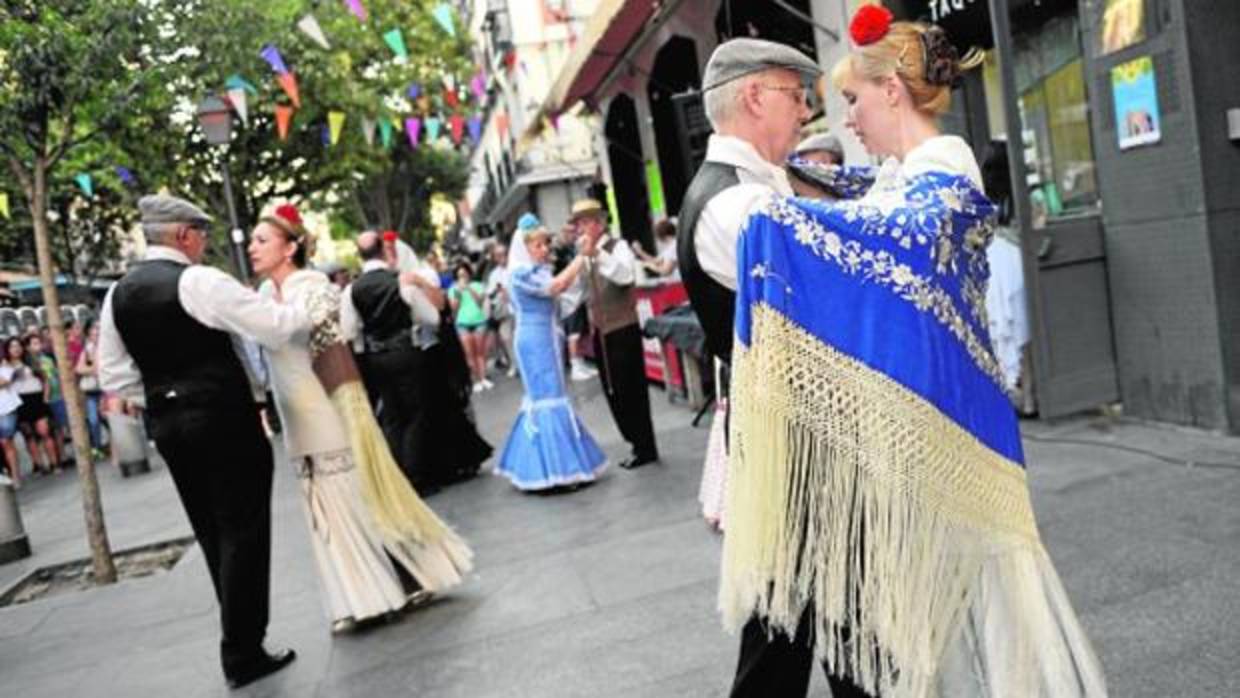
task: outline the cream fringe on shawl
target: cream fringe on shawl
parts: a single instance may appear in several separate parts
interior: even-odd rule
[[[726,625],[735,630],[756,613],[791,636],[808,604],[814,605],[815,654],[836,673],[848,675],[871,694],[885,698],[968,697],[1061,698],[1106,696],[1104,677],[1037,532],[1023,469],[990,450],[916,394],[811,336],[766,306],[754,306],[751,346],[734,345],[731,438],[720,605]]]
[[[331,399],[344,421],[355,463],[360,476],[362,498],[379,532],[385,549],[412,574],[425,590],[440,591],[459,584],[463,575],[472,569],[472,553],[467,544],[422,501],[394,460],[389,447],[375,419],[364,388],[358,380],[348,380],[331,390]]]

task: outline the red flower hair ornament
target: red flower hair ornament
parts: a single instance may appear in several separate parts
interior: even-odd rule
[[[879,41],[887,34],[893,21],[894,17],[890,10],[878,5],[864,5],[858,9],[849,25],[849,33],[855,44],[859,46],[865,46]]]
[[[303,225],[302,219],[296,207],[291,204],[282,204],[275,209],[275,215],[287,222],[295,228],[301,228]]]
[[[399,237],[396,231],[392,230],[387,230],[382,233],[382,239],[384,242],[393,243],[397,241]]]

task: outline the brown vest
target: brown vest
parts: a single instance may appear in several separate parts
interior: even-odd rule
[[[596,264],[592,262],[589,267],[589,314],[592,325],[604,334],[638,323],[639,319],[636,310],[636,301],[633,285],[620,286],[603,277],[598,271]],[[614,237],[602,244],[602,249],[610,254],[619,241]]]

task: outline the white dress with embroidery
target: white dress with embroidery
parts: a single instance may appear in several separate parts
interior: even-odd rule
[[[274,396],[283,427],[285,449],[298,479],[329,620],[363,620],[402,608],[408,600],[363,502],[357,472],[344,426],[328,394],[312,369],[309,336],[301,336],[278,350],[267,350]],[[335,292],[325,276],[315,271],[298,271],[286,278],[281,288],[282,302],[308,304],[315,293]],[[274,288],[268,281],[261,290],[274,296]]]

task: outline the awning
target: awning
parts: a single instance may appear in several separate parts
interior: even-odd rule
[[[552,86],[545,103],[545,109],[552,113],[559,113],[580,99],[589,96],[612,71],[625,51],[641,31],[649,19],[663,3],[656,0],[601,0],[585,29],[583,35],[566,61],[564,68]]]

